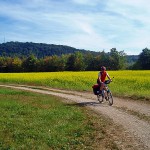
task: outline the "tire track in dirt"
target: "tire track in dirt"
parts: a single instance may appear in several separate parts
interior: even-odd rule
[[[115,102],[113,105],[117,107],[121,107],[126,108],[130,110],[137,111],[135,112],[140,112],[141,114],[145,114],[145,115],[150,117],[150,102],[149,104],[145,102],[137,101],[129,99],[124,99],[116,97],[114,98]],[[57,89],[48,87],[35,86],[37,87],[33,86],[27,86],[27,87],[43,89],[50,91],[56,92],[69,94],[76,95],[90,99],[97,100],[96,96],[92,94],[94,93],[91,92],[84,92],[74,91],[70,91],[61,89]],[[25,87],[25,85],[21,85],[24,87]]]
[[[0,85],[1,86],[17,89],[18,89],[35,92],[44,94],[48,94],[58,96],[67,99],[68,101],[72,101],[77,103],[78,105],[88,107],[97,112],[97,113],[101,113],[109,117],[116,123],[123,126],[125,130],[125,132],[127,132],[136,140],[135,147],[140,147],[136,149],[150,150],[150,124],[134,116],[115,108],[116,107],[109,106],[105,103],[101,104],[98,103],[95,96],[89,93],[85,92],[79,92],[63,90],[57,89],[45,88],[33,86],[27,87],[29,86]],[[127,100],[119,99],[115,98],[114,106],[115,105],[121,107],[125,105],[128,107],[129,105],[129,109],[138,109],[138,111],[141,111],[147,115],[149,115],[150,105],[146,104],[141,105],[142,103],[126,101]],[[123,103],[119,102],[116,102],[120,100]],[[132,103],[132,107],[131,105]],[[142,148],[141,146],[142,144]]]

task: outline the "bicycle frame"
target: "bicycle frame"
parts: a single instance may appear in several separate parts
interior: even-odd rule
[[[104,100],[105,97],[106,101],[108,101],[110,106],[113,105],[113,97],[111,92],[108,86],[108,85],[111,81],[110,80],[106,80],[105,83],[103,90],[102,89],[102,94],[98,94],[97,97],[99,102],[102,103]]]

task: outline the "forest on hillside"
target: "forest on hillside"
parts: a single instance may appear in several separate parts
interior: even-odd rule
[[[62,71],[89,71],[100,70],[100,66],[104,65],[109,70],[123,70],[127,69],[148,70],[150,69],[150,50],[147,48],[143,49],[140,55],[138,56],[128,56],[123,52],[125,51],[119,51],[118,52],[116,48],[112,48],[107,54],[105,51],[99,52],[95,52],[77,49],[66,46],[60,45],[52,45],[33,43],[8,42],[10,43],[4,43],[0,45],[0,72],[39,72]],[[17,46],[19,43],[20,47]],[[46,50],[46,47],[50,47],[48,48]],[[42,45],[41,48],[39,45]],[[39,46],[39,48],[35,47]]]
[[[60,56],[63,54],[67,54],[71,53],[80,52],[84,54],[90,52],[96,55],[97,53],[98,52],[83,50],[74,48],[69,46],[61,45],[48,44],[40,43],[24,42],[26,43],[20,42],[6,42],[8,43],[4,43],[0,44],[0,56],[5,56],[12,57],[16,56],[17,57],[26,57],[31,55],[32,54],[38,58],[43,58],[47,56],[51,56],[55,55]]]
[[[90,53],[95,56],[99,55],[99,52],[92,51],[88,50],[81,49],[77,49],[73,47],[62,45],[48,44],[40,43],[24,42],[26,43],[20,42],[6,42],[8,43],[4,43],[0,44],[0,56],[9,57],[17,57],[21,58],[30,56],[32,54],[38,58],[43,58],[47,56],[51,56],[55,55],[60,56],[64,54],[70,54],[78,52],[81,52],[82,54],[86,54]],[[138,55],[126,55],[127,61],[129,64],[133,63],[138,59]]]

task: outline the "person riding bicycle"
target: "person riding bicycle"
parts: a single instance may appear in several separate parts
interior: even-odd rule
[[[103,67],[102,65],[101,70],[98,74],[97,84],[99,84],[100,88],[100,90],[101,94],[104,87],[105,87],[105,82],[104,84],[106,77],[111,81],[112,81],[109,75],[106,71],[106,67],[104,65]]]

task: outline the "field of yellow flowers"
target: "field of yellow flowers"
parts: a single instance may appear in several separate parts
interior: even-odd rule
[[[33,73],[0,73],[0,83],[4,83],[9,84],[13,83],[18,84],[39,85],[52,87],[56,88],[60,88],[73,90],[88,91],[92,91],[92,85],[97,83],[96,82],[98,74],[98,71],[85,71],[83,72],[53,72]],[[108,71],[109,75],[112,77],[114,77],[113,82],[108,86],[110,87],[113,94],[113,95],[127,97],[131,97],[137,99],[145,99],[150,100],[150,72],[149,70],[147,71]]]

